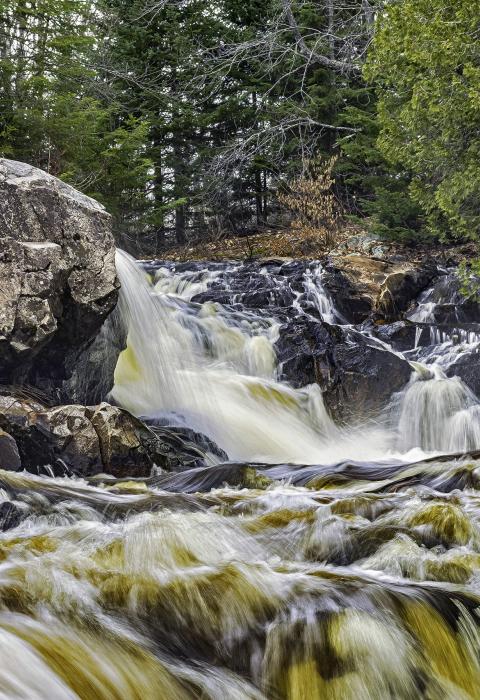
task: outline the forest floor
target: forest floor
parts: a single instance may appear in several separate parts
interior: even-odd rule
[[[318,259],[326,255],[364,255],[380,259],[403,258],[423,258],[433,254],[431,242],[410,246],[377,238],[357,225],[346,224],[336,237],[334,244],[327,245],[324,233],[320,231],[308,231],[292,228],[284,230],[266,230],[247,236],[226,237],[171,247],[159,255],[160,259],[182,262],[193,260],[238,260],[280,258],[295,258]],[[444,261],[446,265],[479,256],[475,244],[440,245],[436,243],[434,258]]]
[[[199,260],[223,260],[227,259],[240,260],[259,258],[314,258],[321,257],[331,252],[332,246],[326,244],[325,235],[320,231],[306,231],[292,228],[284,230],[264,230],[250,235],[225,237],[205,241],[193,242],[183,246],[175,246],[166,250],[162,255],[163,259],[176,261]],[[334,249],[343,244],[351,237],[367,235],[357,227],[348,226],[336,237]]]

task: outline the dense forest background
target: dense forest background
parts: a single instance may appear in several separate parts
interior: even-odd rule
[[[340,220],[359,221],[378,235],[408,241],[477,238],[480,232],[480,0],[154,0],[0,0],[0,154],[39,166],[103,202],[113,216],[119,242],[134,253],[152,254],[174,243],[278,229],[299,217],[304,224],[332,229]]]

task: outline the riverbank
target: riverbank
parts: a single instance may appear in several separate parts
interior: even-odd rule
[[[242,237],[234,236],[189,243],[185,245],[168,247],[157,256],[161,259],[176,262],[203,260],[221,261],[226,260],[242,260],[269,258],[320,259],[326,256],[367,255],[381,259],[402,259],[415,261],[431,255],[438,262],[443,261],[447,264],[458,263],[463,260],[477,257],[479,253],[476,243],[452,243],[441,245],[436,243],[434,249],[430,240],[412,245],[389,241],[372,235],[366,228],[351,224],[345,224],[338,235],[334,246],[326,246],[324,234],[320,230],[315,234],[303,232],[293,228],[282,230],[266,230]]]

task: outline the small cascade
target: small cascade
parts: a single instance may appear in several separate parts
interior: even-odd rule
[[[325,289],[323,282],[323,277],[324,273],[322,265],[320,264],[312,269],[305,270],[304,279],[304,293],[307,301],[311,303],[319,313],[321,319],[332,324],[338,320],[338,316],[335,310],[332,298]]]
[[[408,315],[408,320],[419,323],[434,323],[434,313],[437,305],[435,301],[430,300],[433,293],[431,289],[421,294],[416,308]]]
[[[480,446],[480,404],[477,398],[458,377],[447,378],[439,365],[423,365],[419,363],[412,363],[415,371],[408,386],[404,391],[399,405],[394,412],[394,422],[398,430],[397,447],[401,454],[418,447],[427,452],[439,452],[446,453],[465,452],[476,449]]]
[[[416,306],[407,316],[408,320],[421,323],[454,325],[460,323],[476,322],[479,320],[480,308],[476,300],[465,296],[462,291],[462,284],[456,269],[443,270],[430,287],[420,294]]]
[[[458,327],[444,327],[431,325],[430,330],[430,345],[440,345],[448,343],[455,345],[475,345],[480,343],[480,332],[478,329],[474,329]]]

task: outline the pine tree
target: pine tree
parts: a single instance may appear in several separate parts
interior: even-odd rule
[[[7,0],[0,0],[0,154],[30,163],[66,180],[105,203],[118,221],[123,220],[132,204],[131,192],[136,199],[143,188],[143,196],[150,164],[144,153],[145,126],[142,120],[129,115],[119,118],[117,104],[104,94],[105,86],[95,66],[97,42],[94,31],[100,18],[93,5],[82,0]]]
[[[479,137],[480,115],[480,51],[478,39],[478,21],[480,6],[478,0],[462,0],[452,3],[442,0],[405,0],[400,3],[389,4],[379,18],[377,35],[368,62],[366,74],[377,86],[379,97],[379,146],[385,158],[398,168],[408,169],[410,175],[409,194],[424,215],[427,232],[443,237],[478,237],[480,233],[480,210],[478,204],[480,196]]]

